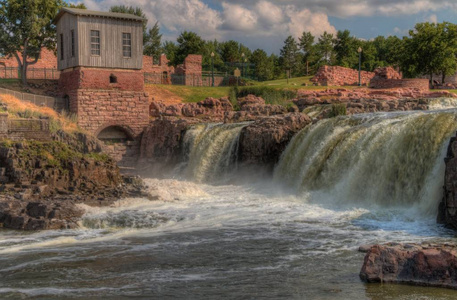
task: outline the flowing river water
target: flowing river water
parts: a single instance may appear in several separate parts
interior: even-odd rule
[[[363,284],[358,276],[365,255],[356,251],[360,245],[389,242],[454,242],[454,232],[437,225],[435,220],[442,189],[444,173],[444,157],[449,138],[457,130],[457,112],[453,110],[425,113],[420,112],[371,114],[325,120],[305,128],[294,137],[278,163],[271,178],[244,176],[240,183],[236,160],[239,133],[246,124],[196,126],[187,132],[185,139],[187,160],[175,169],[173,179],[146,179],[147,185],[159,193],[161,200],[123,199],[111,207],[88,208],[78,230],[32,232],[0,231],[0,298],[67,298],[80,297],[86,299],[135,297],[165,299],[455,299],[457,291],[401,285]]]

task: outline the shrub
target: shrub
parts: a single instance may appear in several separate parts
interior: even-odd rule
[[[330,118],[332,117],[336,117],[342,115],[347,115],[347,113],[346,104],[342,103],[340,104],[334,103],[336,104],[332,104],[332,105],[329,116]]]

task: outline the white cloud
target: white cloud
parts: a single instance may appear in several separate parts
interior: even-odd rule
[[[289,18],[288,26],[289,32],[291,35],[297,38],[301,36],[304,31],[308,31],[317,36],[321,35],[325,31],[333,34],[337,33],[335,27],[331,25],[326,14],[322,13],[312,13],[309,9],[298,10],[293,6],[288,6],[286,9],[286,14]]]
[[[282,8],[270,2],[266,1],[259,1],[255,6],[255,10],[257,11],[259,18],[259,19],[268,24],[277,24],[282,22],[284,18],[284,13]]]
[[[425,19],[426,22],[435,23],[435,24],[438,23],[438,18],[436,14],[433,14],[431,15]]]
[[[244,31],[251,31],[256,29],[258,21],[257,16],[254,12],[240,5],[236,4],[230,4],[224,1],[222,4],[223,9],[223,13],[222,15],[224,20],[223,25],[223,29],[229,30]]]

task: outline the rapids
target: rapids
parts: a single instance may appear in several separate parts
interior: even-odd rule
[[[292,299],[454,299],[457,292],[450,290],[392,285],[362,284],[358,277],[364,254],[357,252],[359,245],[389,242],[454,242],[454,233],[436,224],[436,207],[439,203],[443,174],[443,159],[449,138],[457,130],[456,111],[371,114],[325,120],[305,128],[293,138],[277,166],[272,181],[232,185],[230,178],[236,177],[237,141],[244,124],[195,126],[186,136],[186,158],[184,164],[175,170],[181,179],[146,179],[147,185],[159,193],[162,200],[122,199],[110,207],[93,208],[81,205],[87,210],[78,230],[32,232],[0,231],[0,298],[81,298],[88,299],[133,297],[163,299]]]

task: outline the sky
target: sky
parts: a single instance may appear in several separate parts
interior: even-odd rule
[[[290,35],[297,38],[305,31],[309,31],[317,37],[325,31],[335,33],[339,30],[349,29],[351,34],[359,38],[368,40],[380,35],[388,36],[392,35],[403,36],[419,22],[441,22],[446,21],[457,22],[457,0],[80,0],[72,2],[82,2],[91,10],[107,11],[112,5],[128,5],[141,7],[149,20],[148,24],[149,28],[158,22],[163,36],[163,40],[175,41],[182,31],[194,31],[206,40],[216,39],[222,41],[233,39],[244,44],[253,50],[259,48],[263,49],[269,53],[279,53],[285,39]]]

